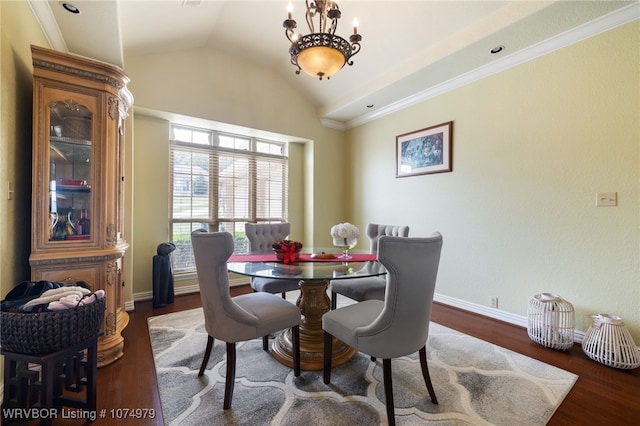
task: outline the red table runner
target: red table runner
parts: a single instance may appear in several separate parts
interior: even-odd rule
[[[228,262],[274,262],[278,261],[276,257],[275,253],[262,253],[258,254],[233,254],[228,260]],[[337,256],[333,258],[312,258],[310,253],[301,253],[297,261],[302,262],[339,262],[344,261]],[[352,262],[375,261],[377,257],[376,254],[350,254],[351,258],[347,260]]]

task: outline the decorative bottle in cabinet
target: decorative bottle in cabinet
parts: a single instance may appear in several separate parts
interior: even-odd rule
[[[33,280],[46,280],[71,284],[84,280],[93,291],[101,289],[105,290],[107,306],[102,332],[98,345],[98,366],[108,365],[124,355],[124,342],[122,332],[128,322],[128,315],[124,309],[124,256],[129,246],[123,237],[124,207],[123,184],[124,122],[133,99],[127,88],[129,80],[122,70],[115,66],[83,57],[32,46],[34,76],[33,105],[33,154],[32,233],[30,262]]]
[[[76,231],[78,235],[89,235],[90,233],[90,222],[88,218],[87,217],[87,209],[82,208],[84,209],[81,209],[81,216],[76,225]]]

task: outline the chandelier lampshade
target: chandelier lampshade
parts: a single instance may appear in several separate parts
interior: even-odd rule
[[[346,62],[345,57],[341,52],[331,47],[323,46],[312,46],[299,52],[297,58],[297,63],[301,70],[313,77],[324,77],[328,78],[342,68]]]
[[[349,41],[335,34],[337,22],[341,15],[338,5],[335,1],[318,0],[312,1],[306,0],[306,20],[310,30],[310,34],[302,35],[296,33],[297,23],[292,18],[292,6],[289,2],[288,18],[284,22],[285,34],[291,43],[289,51],[292,64],[297,67],[296,74],[302,71],[313,77],[317,77],[321,80],[326,77],[328,79],[347,64],[352,65],[350,58],[359,52],[362,37],[357,32],[357,21],[354,21],[353,34],[349,37]],[[319,25],[319,32],[315,32],[314,18],[317,18]]]

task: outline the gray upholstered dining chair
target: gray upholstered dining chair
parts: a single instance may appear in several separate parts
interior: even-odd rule
[[[373,277],[359,278],[347,280],[334,280],[330,282],[331,300],[331,309],[335,309],[337,305],[337,294],[342,295],[358,302],[371,299],[384,300],[385,292],[386,280],[383,275],[378,277]],[[366,228],[366,233],[370,241],[370,253],[377,253],[379,238],[384,235],[404,237],[409,237],[409,226],[388,225],[369,223]]]
[[[266,293],[252,293],[231,297],[229,291],[229,281],[226,263],[234,250],[233,237],[227,232],[208,232],[201,229],[193,232],[191,237],[205,320],[205,328],[208,334],[208,340],[203,360],[198,375],[202,376],[207,365],[215,339],[226,342],[227,361],[225,391],[223,409],[230,409],[234,386],[236,359],[235,343],[262,337],[264,350],[267,336],[271,333],[291,327],[292,331],[293,361],[294,376],[300,376],[300,351],[299,328],[301,321],[301,312],[295,305],[272,294]]]
[[[290,223],[245,223],[245,232],[250,244],[250,248],[251,252],[272,252],[272,244],[287,237],[290,232]],[[250,283],[252,289],[256,292],[264,292],[276,294],[281,292],[282,298],[286,298],[286,292],[299,289],[298,281],[281,279],[256,277],[252,277]]]
[[[442,237],[438,232],[429,238],[411,238],[383,236],[378,241],[378,260],[387,268],[385,301],[369,300],[332,310],[323,315],[322,324],[324,331],[324,383],[329,385],[331,374],[331,354],[334,337],[354,348],[375,358],[383,358],[383,375],[386,403],[386,409],[389,425],[395,425],[395,415],[393,397],[391,359],[411,354],[418,351],[423,377],[432,402],[438,404],[428,370],[426,356],[426,343],[428,336],[431,311],[442,244]]]

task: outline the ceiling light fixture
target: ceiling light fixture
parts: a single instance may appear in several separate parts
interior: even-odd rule
[[[67,2],[60,2],[59,4],[67,11],[74,14],[80,14],[80,9],[72,4]]]
[[[306,20],[310,30],[310,34],[302,35],[294,33],[297,26],[296,21],[292,19],[292,4],[288,4],[288,17],[283,23],[286,36],[291,43],[289,51],[292,64],[298,67],[295,74],[300,74],[301,70],[313,77],[318,77],[321,81],[324,76],[328,79],[346,64],[354,65],[350,58],[359,52],[362,36],[357,33],[357,20],[354,19],[353,32],[348,41],[339,36],[335,35],[338,20],[342,15],[336,2],[328,0],[318,0],[312,1],[306,0]],[[318,17],[319,32],[315,32],[314,17]]]

